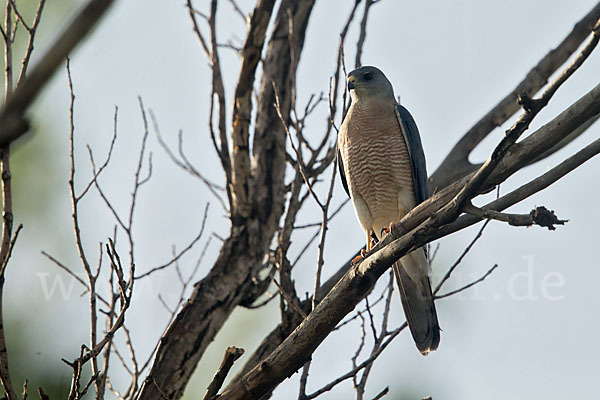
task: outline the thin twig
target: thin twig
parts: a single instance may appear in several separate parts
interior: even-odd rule
[[[203,260],[207,250],[211,242],[211,237],[209,237],[195,265],[193,270],[188,277],[188,278],[183,281],[179,299],[177,303],[171,312],[169,319],[166,323],[163,332],[160,337],[162,337],[170,325],[172,321],[176,318],[177,313],[186,300],[185,294],[188,287],[192,281],[194,279]],[[149,366],[160,343],[160,340],[155,343],[154,349],[150,353],[140,369],[140,374]]]
[[[29,124],[23,119],[24,112],[34,100],[51,77],[62,63],[67,55],[77,46],[103,16],[115,0],[88,0],[62,32],[43,55],[42,54],[37,64],[28,72],[27,77],[21,81],[0,112],[0,146],[6,145],[26,132]],[[19,121],[15,125],[15,117]]]
[[[229,1],[237,14],[245,21],[243,22],[247,22],[248,17],[247,16],[241,9],[235,0],[229,0]]]
[[[309,191],[320,208],[323,209],[324,205],[318,197],[314,191],[312,185],[304,168],[305,168],[303,161],[301,149],[297,147],[294,143],[292,139],[291,133],[281,111],[277,87],[275,83],[276,82],[272,82],[273,88],[275,95],[275,107],[277,114],[286,133],[290,141],[291,146],[295,153],[297,162],[297,166],[307,187]]]
[[[368,16],[369,11],[372,5],[377,2],[373,0],[365,0],[365,6],[363,16],[360,25],[360,29],[359,38],[356,47],[355,69],[361,66],[361,58],[366,36]]]
[[[317,266],[315,274],[314,294],[313,297],[312,310],[316,306],[316,302],[319,294],[321,283],[321,278],[322,268],[324,264],[324,257],[326,234],[328,229],[327,225],[329,220],[328,215],[329,208],[333,194],[334,186],[337,170],[334,163],[331,176],[330,185],[325,202],[322,207],[322,220],[320,234],[320,239],[318,249],[318,253]],[[337,159],[337,152],[336,154],[336,161]]]
[[[96,168],[94,160],[93,152],[90,146],[88,144],[87,146],[90,162],[94,170],[93,176],[90,180],[86,186],[76,198],[77,201],[81,200],[86,194],[89,190],[96,182],[99,176],[102,172],[108,165],[111,159],[114,147],[117,137],[118,107],[115,107],[114,120],[113,136],[111,140],[108,152],[105,160],[99,168]]]
[[[20,15],[19,16],[23,25],[28,32],[28,43],[26,49],[25,55],[22,60],[22,65],[21,69],[17,83],[17,86],[20,86],[26,77],[27,71],[31,57],[33,53],[35,36],[36,36],[37,29],[41,20],[42,13],[46,2],[46,0],[39,0],[38,5],[32,26],[28,27]],[[16,5],[14,6],[15,12],[17,11]],[[15,0],[11,0],[12,3]]]
[[[519,214],[499,212],[494,210],[490,210],[483,208],[476,207],[471,204],[466,204],[464,211],[467,213],[478,217],[482,219],[491,219],[506,222],[512,226],[524,226],[528,227],[534,225],[545,227],[552,231],[556,229],[554,225],[563,225],[569,220],[561,220],[557,218],[553,211],[549,210],[543,206],[537,207],[527,214]]]
[[[307,399],[313,399],[326,392],[332,389],[340,383],[354,376],[361,370],[378,358],[379,356],[385,349],[395,338],[399,333],[407,327],[407,323],[406,322],[399,327],[388,333],[388,335],[386,339],[378,350],[367,359],[347,373],[339,377],[311,394],[307,395]]]
[[[0,247],[0,363],[0,381],[4,390],[5,395],[8,400],[17,400],[10,373],[7,347],[4,329],[3,298],[3,292],[5,280],[5,273],[9,260],[12,249],[11,243],[13,224],[12,187],[12,179],[10,165],[10,144],[0,146],[0,181],[2,196],[2,220],[1,224],[2,228]],[[14,31],[12,29],[11,18],[14,6],[11,2],[7,2],[3,35],[7,36],[5,40],[5,103],[9,95],[13,92],[12,49],[12,41],[10,37]]]
[[[298,304],[294,301],[292,299],[289,295],[282,287],[277,281],[273,275],[271,278],[272,281],[278,289],[281,295],[285,298],[289,305],[293,307],[303,318],[307,318],[307,315]]]
[[[489,220],[486,220],[475,236],[469,244],[463,251],[456,261],[448,270],[440,282],[439,282],[434,291],[434,295],[437,294],[446,281],[448,280],[454,271],[471,249],[474,245],[481,237],[483,233],[489,222]]]
[[[320,234],[320,230],[317,230],[311,237],[303,247],[299,253],[291,264],[293,268],[297,264],[300,259],[308,249],[312,243]],[[329,222],[349,203],[350,199],[346,198],[338,207],[332,214],[329,218]],[[321,226],[321,223],[319,223],[315,226]]]
[[[75,189],[75,166],[74,143],[74,137],[75,131],[74,118],[75,96],[74,92],[70,66],[70,59],[66,58],[66,68],[70,98],[69,115],[70,126],[69,141],[70,178],[68,183],[72,209],[72,222],[74,233],[75,243],[81,263],[88,280],[87,286],[89,293],[90,337],[90,348],[94,348],[97,344],[97,330],[96,277],[92,271],[85,251],[82,243],[81,230],[79,223],[78,208],[79,199],[76,194]],[[91,359],[93,376],[98,376],[99,372],[97,359],[94,355]],[[74,382],[74,386],[79,387],[79,381],[80,375],[78,372],[73,376]],[[96,392],[100,391],[99,382],[94,379],[96,386]],[[87,384],[84,390],[87,391]],[[75,394],[72,391],[71,395]]]
[[[225,211],[228,211],[227,206],[217,191],[226,191],[223,187],[211,181],[202,175],[191,163],[185,154],[183,143],[183,132],[179,130],[178,137],[178,151],[181,159],[179,159],[164,140],[160,132],[158,122],[155,115],[152,110],[149,110],[150,117],[152,121],[157,138],[160,145],[171,160],[180,168],[201,180],[209,190],[217,199]]]
[[[135,277],[135,279],[141,279],[151,275],[156,272],[167,268],[172,265],[176,262],[184,255],[193,248],[196,243],[200,240],[204,233],[207,218],[208,214],[209,204],[211,203],[207,203],[205,207],[204,213],[202,221],[200,230],[197,236],[184,248],[176,255],[172,258],[168,262],[156,267],[152,268],[148,271],[142,274]]]
[[[389,390],[389,386],[387,386],[372,399],[373,400],[378,400],[382,398],[387,394],[388,394]]]
[[[306,399],[306,389],[308,381],[309,371],[310,371],[311,359],[304,364],[301,375],[299,385],[299,389],[298,400],[302,400]]]
[[[498,266],[497,264],[493,264],[495,265],[486,272],[486,273],[476,280],[460,288],[441,295],[437,295],[436,294],[435,299],[439,299],[451,296],[461,292],[485,280]]]
[[[244,349],[231,346],[227,348],[223,359],[213,379],[209,385],[205,394],[202,400],[210,400],[214,398],[218,393],[231,368],[236,360],[244,354]]]
[[[232,179],[231,157],[230,155],[226,125],[225,94],[221,71],[216,32],[216,22],[217,0],[211,0],[211,11],[210,15],[207,19],[210,27],[210,49],[206,40],[201,32],[191,0],[185,0],[193,26],[194,31],[206,56],[210,61],[212,73],[212,83],[210,95],[210,103],[208,120],[210,136],[222,166],[226,179],[226,188],[230,206],[232,202],[230,186]],[[214,100],[216,96],[217,100],[218,110],[218,141],[213,125]]]

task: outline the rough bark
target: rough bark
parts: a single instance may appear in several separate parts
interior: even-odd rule
[[[139,399],[180,398],[195,368],[207,347],[212,341],[236,306],[247,303],[246,295],[252,292],[253,278],[260,269],[273,237],[277,230],[284,206],[285,134],[274,108],[273,81],[280,90],[279,96],[284,114],[289,115],[292,89],[291,84],[297,70],[291,62],[291,52],[299,56],[314,1],[283,1],[277,14],[267,49],[257,106],[257,118],[252,149],[252,169],[248,161],[249,147],[249,117],[251,113],[251,88],[264,40],[265,29],[250,26],[244,47],[247,57],[242,62],[239,82],[236,90],[233,119],[232,186],[234,205],[231,215],[232,226],[229,237],[225,240],[218,258],[208,276],[196,284],[192,295],[162,338],[151,370],[144,382]],[[289,15],[292,19],[295,34],[288,39]],[[260,20],[265,26],[269,19],[263,15]],[[268,4],[262,10],[269,10]]]
[[[295,372],[310,359],[311,355],[319,345],[335,327],[372,289],[379,278],[389,267],[395,261],[411,250],[453,232],[449,229],[440,235],[440,221],[452,221],[454,211],[448,206],[455,197],[465,186],[467,179],[463,182],[457,182],[421,204],[398,223],[395,230],[376,246],[368,258],[351,268],[314,310],[272,353],[251,370],[228,387],[220,396],[220,400],[259,398]],[[484,192],[495,186],[526,165],[531,160],[557,143],[561,138],[600,113],[600,84],[547,125],[529,137],[521,144],[509,151],[497,167],[481,185],[478,192]],[[449,215],[441,215],[436,212],[442,208],[447,209]]]

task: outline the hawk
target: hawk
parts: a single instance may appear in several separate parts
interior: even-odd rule
[[[391,83],[377,67],[363,66],[347,74],[347,85],[353,100],[338,133],[338,161],[342,183],[352,201],[356,215],[366,236],[367,250],[372,249],[371,240],[379,240],[389,231],[388,227],[397,222],[414,207],[428,197],[427,176],[424,154],[417,126],[408,110],[397,103]],[[399,289],[401,300],[409,327],[418,350],[424,355],[437,348],[440,340],[439,326],[429,276],[429,265],[424,248],[420,248],[404,256],[392,266]]]

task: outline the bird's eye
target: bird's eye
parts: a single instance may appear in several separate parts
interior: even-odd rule
[[[368,72],[366,73],[365,73],[363,77],[365,81],[368,81],[372,79],[372,74]]]

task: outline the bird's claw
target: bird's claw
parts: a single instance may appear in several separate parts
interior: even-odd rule
[[[392,232],[395,226],[394,222],[390,222],[389,226],[386,228],[382,229],[382,236],[386,235]]]
[[[364,250],[366,249],[361,249],[360,252],[360,254],[356,256],[356,257],[352,259],[352,263],[355,264],[367,257],[367,251]]]

